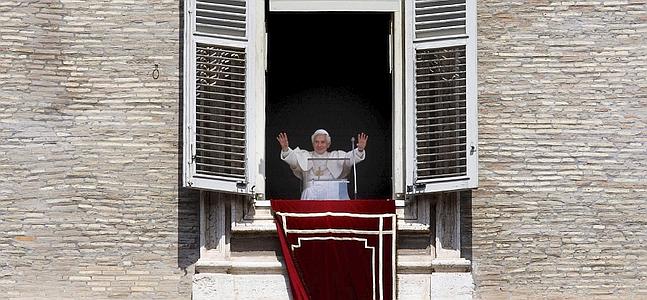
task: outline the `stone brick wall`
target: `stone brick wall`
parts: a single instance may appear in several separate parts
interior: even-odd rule
[[[148,0],[144,1],[0,0],[0,296],[8,298],[190,298],[192,265],[197,258],[197,193],[180,189],[181,55],[181,1],[173,0]],[[647,4],[643,1],[598,1],[576,2],[527,1],[479,1],[479,68],[480,188],[471,194],[463,208],[469,257],[473,262],[477,298],[602,297],[647,297],[647,196],[647,49]],[[160,78],[152,79],[154,64],[159,64]]]
[[[180,68],[180,0],[139,1],[7,0],[0,4],[0,298],[86,298],[131,297],[164,299],[191,298],[191,265],[196,258],[197,220],[197,193],[180,191]],[[152,79],[154,64],[159,64],[159,80]]]
[[[557,298],[595,296],[603,298],[647,298],[647,148],[647,13],[646,1],[480,1],[478,6],[479,24],[479,104],[480,188],[472,193],[471,212],[472,249],[476,295],[481,298]]]

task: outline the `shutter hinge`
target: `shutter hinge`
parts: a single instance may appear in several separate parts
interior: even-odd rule
[[[415,183],[417,184],[407,186],[407,193],[412,193],[422,191],[424,191],[426,187],[426,184],[424,183]]]
[[[394,54],[394,46],[395,48],[394,39],[394,27],[393,20],[392,18],[389,22],[389,33],[388,37],[389,57],[389,74],[393,74],[394,60],[393,56]]]
[[[236,183],[236,188],[240,190],[245,190],[247,186],[247,182],[246,182],[241,181]]]
[[[195,146],[195,142],[191,142],[190,145],[190,164],[192,164],[195,162],[196,154]],[[188,125],[188,130],[191,136],[194,136],[195,134],[191,125]]]
[[[470,148],[470,155],[474,155],[474,154],[476,150],[475,146],[471,145]]]
[[[267,72],[268,70],[268,59],[269,61],[268,52],[268,47],[269,39],[267,31],[265,29],[264,38],[264,43],[263,54],[264,72]]]
[[[193,144],[191,144],[191,157],[190,164],[194,164],[195,162],[196,156],[195,145]]]
[[[248,198],[252,203],[252,204],[256,201],[260,201],[265,200],[264,195],[263,193],[257,193],[254,191],[256,186],[254,186],[256,185],[252,186],[248,194],[249,198]],[[237,188],[242,190],[246,188],[248,183],[244,182],[238,182],[236,185]]]
[[[251,196],[254,201],[260,201],[265,200],[264,198],[264,194],[262,193],[257,193],[254,191],[256,186],[255,185],[251,187],[250,192]]]

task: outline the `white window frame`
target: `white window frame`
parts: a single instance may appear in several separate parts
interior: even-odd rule
[[[268,0],[270,4],[269,9],[271,11],[299,11],[308,12],[341,11],[381,12],[392,12],[400,10],[400,0]]]
[[[392,112],[392,155],[393,197],[400,208],[404,206],[408,188],[415,185],[415,160],[406,158],[415,158],[415,70],[411,66],[414,61],[416,47],[439,47],[465,45],[468,55],[466,63],[467,75],[467,151],[474,146],[474,153],[467,155],[467,176],[462,180],[427,180],[424,190],[415,190],[415,194],[475,188],[478,184],[477,115],[476,16],[476,1],[466,1],[466,34],[462,36],[443,37],[443,39],[414,40],[414,26],[413,22],[414,0],[349,1],[337,0],[260,0],[247,2],[246,38],[198,37],[194,36],[196,26],[193,14],[195,10],[195,0],[185,0],[184,91],[184,130],[183,186],[215,191],[248,194],[254,197],[256,206],[268,206],[270,201],[264,201],[265,181],[265,79],[267,38],[265,28],[265,1],[270,1],[270,11],[344,11],[389,12],[393,17],[390,49],[392,69]],[[194,151],[191,145],[195,145],[195,61],[193,57],[196,42],[205,41],[225,46],[241,47],[245,49],[247,65],[246,78],[246,168],[245,173],[247,184],[242,190],[236,184],[242,180],[222,177],[198,178],[191,160]]]
[[[392,23],[389,52],[392,74],[392,108],[393,112],[392,123],[392,179],[392,199],[402,198],[405,192],[404,175],[404,115],[403,66],[403,34],[401,0],[388,0],[376,1],[362,0],[356,1],[334,0],[269,0],[270,4],[270,11],[307,12],[345,11],[352,12],[384,12],[392,14]],[[404,206],[404,200],[397,200],[395,205]],[[255,201],[258,206],[266,206],[264,202]]]

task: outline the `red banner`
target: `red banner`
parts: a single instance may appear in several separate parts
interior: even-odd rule
[[[396,221],[394,201],[376,200],[313,201],[305,200],[272,200],[272,207],[275,213],[275,220],[294,299],[395,299],[395,255]]]

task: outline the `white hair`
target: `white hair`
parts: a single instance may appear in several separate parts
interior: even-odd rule
[[[314,145],[315,137],[319,135],[324,135],[327,143],[329,146],[331,143],[331,138],[329,134],[326,130],[322,129],[319,129],[315,131],[311,137],[311,141]]]

